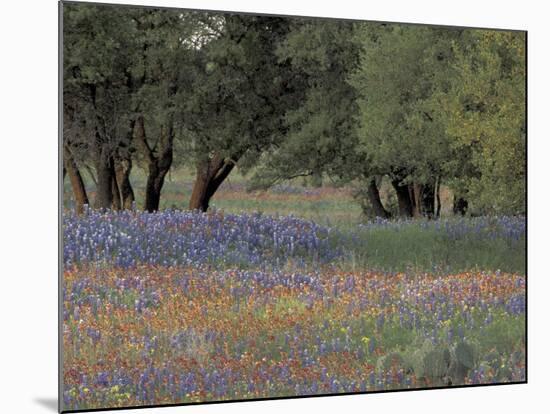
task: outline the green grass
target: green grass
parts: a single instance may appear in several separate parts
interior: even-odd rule
[[[382,228],[366,229],[358,233],[359,237],[351,239],[344,247],[351,253],[352,259],[345,261],[341,265],[351,270],[368,268],[374,270],[393,271],[400,272],[404,271],[438,273],[454,273],[472,270],[498,270],[523,274],[526,266],[526,256],[524,239],[511,243],[503,239],[485,240],[467,237],[455,241],[434,230],[422,228],[419,222],[413,222],[400,226],[400,230]],[[342,231],[349,232],[349,228],[344,227]]]

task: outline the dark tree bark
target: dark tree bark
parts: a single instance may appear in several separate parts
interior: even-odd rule
[[[316,171],[312,173],[310,181],[311,185],[312,186],[318,188],[322,187],[323,183],[323,178],[321,173],[317,171]]]
[[[102,210],[106,210],[111,208],[113,204],[113,179],[114,173],[112,152],[106,139],[105,126],[104,120],[100,115],[97,105],[97,85],[93,84],[89,84],[89,89],[90,97],[95,113],[97,124],[95,128],[95,167],[97,174],[96,196],[95,203],[96,208]]]
[[[435,184],[425,184],[422,189],[421,198],[421,213],[426,217],[430,219],[434,218],[435,212]]]
[[[454,197],[453,204],[453,213],[456,215],[460,214],[461,216],[465,216],[466,213],[468,208],[468,201],[465,199],[461,197]]]
[[[209,177],[210,161],[206,160],[198,163],[196,176],[189,204],[189,210],[199,210],[205,212],[208,208],[209,204],[209,200],[206,196],[209,183]]]
[[[122,204],[122,208],[127,209],[131,209],[135,200],[134,192],[129,179],[130,174],[132,166],[131,158],[127,157],[128,158],[120,158],[115,161],[115,173]]]
[[[217,190],[233,169],[236,161],[240,156],[240,154],[226,159],[217,152],[212,158],[199,162],[197,166],[197,174],[189,204],[190,210],[199,210],[204,212],[208,210],[210,200]]]
[[[64,149],[64,170],[68,174],[71,184],[75,201],[75,207],[77,214],[82,214],[84,210],[84,206],[89,204],[88,198],[83,180],[78,168],[70,152],[69,148],[65,144]]]
[[[422,185],[417,183],[413,183],[408,185],[409,195],[412,208],[412,216],[418,218],[422,216],[422,206],[421,202],[423,189]]]
[[[412,214],[414,218],[426,217],[430,219],[434,217],[435,213],[435,185],[430,183],[426,184],[413,183],[408,185],[409,195],[412,208]]]
[[[121,210],[122,203],[121,202],[121,197],[118,185],[114,168],[114,164],[113,166],[112,177],[111,181],[112,197],[113,198],[112,205],[112,209],[115,210]]]
[[[375,216],[379,217],[388,218],[391,216],[390,212],[385,209],[382,203],[380,196],[379,189],[376,182],[376,178],[373,177],[369,183],[368,190],[367,194]]]
[[[437,208],[436,206],[435,217],[439,219],[441,212],[441,207],[440,188],[440,183],[441,179],[439,176],[436,181],[435,187],[434,191],[436,200]]]
[[[173,145],[174,133],[171,120],[167,129],[162,129],[159,141],[159,150],[157,156],[149,144],[146,135],[143,115],[136,120],[134,136],[135,145],[141,153],[147,166],[148,174],[145,192],[144,210],[151,212],[157,211],[159,208],[161,192],[164,182],[165,177],[171,167],[173,158]]]
[[[402,184],[399,179],[392,180],[392,185],[395,189],[398,201],[399,215],[405,217],[412,217],[413,213],[413,207],[409,191],[409,186],[406,184]]]
[[[112,156],[102,153],[105,151],[100,151],[102,152],[96,161],[97,181],[97,185],[95,205],[95,208],[105,210],[111,208],[113,204],[113,164]]]

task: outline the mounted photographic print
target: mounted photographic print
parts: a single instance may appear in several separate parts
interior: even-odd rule
[[[518,31],[102,4],[60,2],[60,213],[61,217],[60,314],[60,410],[71,411],[348,394],[526,382],[526,32]]]

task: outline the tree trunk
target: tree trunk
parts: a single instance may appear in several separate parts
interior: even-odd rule
[[[318,188],[322,187],[323,183],[323,178],[321,173],[317,171],[315,171],[311,176],[310,182],[312,187]]]
[[[197,166],[197,173],[190,200],[189,209],[194,210],[199,210],[204,212],[208,210],[210,200],[220,186],[230,173],[235,166],[235,162],[240,156],[240,154],[236,154],[228,159],[223,158],[220,154],[216,153],[212,158],[200,161]]]
[[[453,204],[453,213],[456,215],[460,214],[461,216],[465,216],[466,212],[468,208],[468,201],[462,197],[458,197],[458,198],[454,197]]]
[[[378,217],[388,218],[391,216],[390,212],[385,209],[382,203],[380,196],[379,190],[376,182],[376,178],[373,177],[369,182],[368,191],[368,197],[374,213]]]
[[[167,172],[159,168],[158,163],[153,163],[149,165],[149,172],[146,185],[145,196],[144,209],[149,212],[153,212],[159,210],[161,192],[164,182],[165,176]]]
[[[74,160],[71,155],[69,150],[65,145],[64,150],[64,171],[66,171],[69,177],[74,196],[75,202],[75,209],[78,214],[82,214],[84,210],[84,205],[88,205],[89,203],[84,183],[81,175]]]
[[[413,207],[410,196],[409,191],[409,186],[405,184],[401,184],[401,180],[396,180],[392,180],[392,185],[395,189],[398,201],[399,215],[403,217],[412,217],[413,213]]]
[[[434,189],[437,205],[437,207],[435,215],[436,218],[439,218],[441,213],[441,207],[440,188],[440,180],[439,176],[436,182],[435,189],[435,191]]]
[[[113,165],[112,177],[111,181],[112,197],[113,201],[112,202],[112,209],[115,210],[121,210],[121,197],[118,184],[117,182],[116,175],[114,171],[114,167]]]
[[[414,218],[426,217],[430,219],[434,217],[435,211],[435,187],[432,183],[424,184],[414,183],[408,185],[410,199],[412,208],[412,214]]]
[[[89,165],[85,164],[84,165],[84,166],[90,177],[95,186],[97,187],[98,183],[97,179],[94,174],[92,169],[91,169]]]
[[[113,203],[113,176],[112,157],[103,155],[98,157],[96,164],[97,178],[97,185],[95,205],[97,209],[105,210],[111,208]]]
[[[209,182],[209,161],[203,161],[198,164],[196,178],[194,183],[190,200],[189,205],[189,210],[199,210],[204,212],[207,211],[209,204],[209,200],[206,196]]]
[[[130,158],[120,158],[116,160],[115,165],[115,173],[122,204],[122,208],[127,209],[131,209],[135,200],[135,197],[129,178],[132,166],[132,162]]]
[[[171,167],[173,159],[173,146],[174,132],[171,118],[168,122],[168,128],[161,128],[161,135],[159,141],[159,155],[157,156],[148,144],[144,126],[144,120],[143,116],[139,116],[135,123],[134,139],[136,146],[141,152],[147,165],[148,175],[145,192],[144,209],[149,212],[153,212],[159,210],[161,192],[164,182],[165,177]]]
[[[423,215],[430,219],[434,218],[435,212],[435,185],[432,183],[428,184],[425,184],[422,189],[421,198],[421,210]]]
[[[417,183],[413,183],[408,185],[409,191],[409,195],[411,203],[412,209],[412,215],[417,218],[421,217],[423,213],[422,210],[422,206],[421,202],[423,190],[423,185]]]

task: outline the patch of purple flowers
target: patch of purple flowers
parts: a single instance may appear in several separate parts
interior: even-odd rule
[[[153,214],[133,211],[116,211],[100,212],[89,209],[81,216],[66,212],[64,218],[64,263],[66,267],[82,264],[106,264],[129,268],[141,264],[172,266],[180,265],[245,266],[273,265],[278,266],[286,264],[289,260],[300,263],[328,263],[343,255],[341,247],[334,246],[330,239],[331,229],[293,216],[272,217],[259,214],[211,214],[173,210],[167,210]]]

